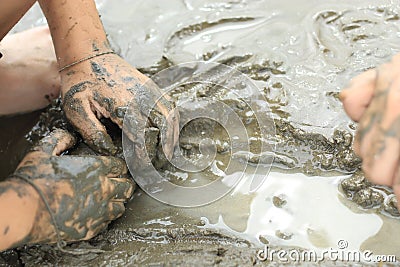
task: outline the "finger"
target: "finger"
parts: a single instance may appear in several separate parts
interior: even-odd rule
[[[157,103],[158,103],[162,106],[166,107],[167,110],[172,110],[174,107],[174,103],[173,103],[171,98],[170,97],[167,93],[169,91],[162,91],[158,86],[153,80],[149,80],[146,84],[146,85],[148,89],[152,95],[153,99],[158,99]]]
[[[356,137],[354,143],[354,149],[355,153],[364,159],[364,163],[366,161],[366,157],[370,155],[372,143],[376,134],[378,137],[380,134],[378,130],[379,128],[379,123],[374,117],[367,114],[362,119],[359,124],[359,126],[356,133]]]
[[[135,97],[132,104],[136,104],[142,115],[150,121],[150,125],[159,128],[161,132],[161,136],[162,146],[164,150],[164,154],[170,159],[173,154],[173,149],[177,142],[177,138],[179,129],[174,129],[179,127],[179,123],[177,114],[177,110],[170,114],[173,109],[173,103],[167,99],[169,97],[165,94],[163,95],[158,86],[152,80],[148,80],[144,85],[137,88],[133,93]],[[131,109],[136,106],[132,106]]]
[[[124,203],[120,202],[115,202],[111,201],[108,206],[110,214],[109,216],[111,220],[114,220],[122,216],[125,211],[125,208]]]
[[[373,99],[360,119],[355,141],[354,146],[355,151],[363,160],[363,169],[368,177],[375,182],[382,180],[386,185],[393,176],[393,173],[389,174],[385,172],[385,175],[378,178],[380,166],[389,166],[388,172],[393,172],[393,162],[391,161],[384,163],[378,158],[383,157],[383,160],[388,157],[396,158],[398,152],[391,155],[387,155],[388,145],[395,140],[390,141],[392,134],[400,133],[400,127],[394,127],[399,129],[393,129],[393,122],[400,113],[398,106],[400,99],[400,94],[396,93],[396,89],[392,83],[392,72],[389,64],[385,64],[379,67],[379,74],[375,84]]]
[[[365,173],[366,177],[372,182],[376,184],[391,186],[393,183],[399,164],[399,152],[400,146],[398,141],[393,139],[386,139],[381,143],[376,144],[379,148],[375,148],[373,144],[367,154],[363,153],[363,161],[362,168]]]
[[[144,117],[141,112],[139,107],[135,100],[133,100],[133,101],[129,103],[129,108],[126,110],[124,119],[123,120],[122,130],[131,141],[137,144],[145,145],[144,144],[145,140],[145,136],[146,122]]]
[[[57,129],[53,131],[49,134],[49,135],[40,140],[38,144],[33,150],[36,151],[42,151],[47,154],[52,155],[59,155],[64,151],[70,148],[75,145],[76,141],[76,138],[66,130]]]
[[[400,184],[396,183],[398,184],[393,185],[393,190],[396,196],[397,202],[397,208],[400,212]]]
[[[163,147],[166,146],[165,152],[169,160],[170,159],[172,158],[174,152],[174,148],[175,148],[179,141],[179,113],[178,109],[174,108],[175,109],[171,110],[167,118],[167,122],[168,128],[166,133],[168,138],[167,139],[163,145]]]
[[[179,138],[179,113],[177,109],[173,109],[169,111],[162,106],[157,103],[158,110],[162,112],[153,112],[150,119],[155,126],[160,129],[161,144],[163,149],[163,151],[167,158],[170,159],[172,158],[174,150]]]
[[[109,118],[122,129],[123,120],[126,112],[128,108],[128,105],[132,97],[132,95],[127,91],[121,93],[123,94],[116,95],[109,92],[103,92],[106,96],[101,95],[97,92],[95,95],[90,101],[92,107],[100,117],[104,117]]]
[[[108,134],[105,128],[97,118],[91,109],[90,105],[88,101],[83,101],[79,99],[74,99],[70,101],[67,99],[64,106],[64,109],[67,117],[71,123],[78,131],[82,136],[86,143],[93,149],[98,152],[102,154],[114,154],[117,152],[117,148],[114,145],[111,138]]]
[[[385,171],[392,171],[392,169],[388,170],[389,164],[392,168],[394,163],[389,161],[394,158],[389,154],[393,151],[388,151],[387,142],[384,135],[384,132],[381,127],[381,120],[375,119],[379,116],[373,116],[367,113],[360,122],[356,137],[354,144],[354,152],[362,158],[362,170],[364,171],[366,178],[372,182],[378,184],[389,184],[392,177],[388,178],[389,174]],[[387,162],[382,162],[385,160],[390,160]],[[384,172],[380,176],[380,171]],[[381,168],[387,168],[384,170]]]
[[[158,139],[160,132],[158,128],[153,127],[149,127],[145,129],[145,151],[143,151],[139,152],[138,156],[141,155],[145,155],[140,157],[141,159],[145,159],[146,157],[151,161],[156,157],[158,149]]]
[[[113,177],[123,176],[127,174],[127,167],[125,161],[119,158],[102,156],[103,157],[99,157],[102,162],[106,172],[107,172],[106,177],[112,178]]]
[[[356,155],[360,157],[361,157],[360,147],[361,147],[360,143],[360,139],[361,139],[359,130],[356,131],[358,132],[356,132],[353,144],[353,150]]]
[[[91,229],[87,232],[86,236],[82,239],[80,240],[88,240],[94,237],[100,233],[101,232],[107,229],[107,228],[111,221],[110,220],[103,222],[103,220],[99,220],[96,224],[92,225],[91,224]],[[78,241],[77,239],[76,241]]]
[[[109,198],[117,202],[124,202],[128,200],[132,195],[136,186],[134,182],[131,179],[127,178],[109,178],[109,179],[113,186],[109,193]]]
[[[400,212],[400,204],[399,206],[400,200],[399,202],[400,198],[400,163],[397,167],[397,170],[395,176],[393,180],[392,188],[394,192],[396,199],[396,206],[399,212]],[[394,203],[393,199],[391,202],[393,201]]]
[[[372,99],[374,92],[375,86],[375,82],[377,73],[375,69],[372,69],[365,72],[354,78],[351,82],[349,87],[342,90],[339,97],[343,104],[344,109],[350,118],[356,122],[360,120],[366,109],[369,105]]]
[[[399,165],[400,151],[400,109],[398,105],[400,101],[400,94],[396,89],[400,84],[393,82],[390,88],[386,89],[380,98],[376,98],[370,108],[367,118],[360,123],[364,132],[368,132],[361,141],[361,156],[363,160],[363,168],[368,178],[375,183],[387,185],[392,185],[395,174]],[[382,82],[382,86],[388,86],[388,83]],[[374,121],[373,117],[377,118]]]

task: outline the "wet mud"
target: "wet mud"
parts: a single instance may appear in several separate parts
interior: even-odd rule
[[[260,92],[270,107],[269,118],[274,122],[275,130],[268,137],[269,144],[275,148],[274,168],[279,171],[305,174],[309,176],[349,175],[339,183],[337,189],[358,213],[375,213],[388,219],[397,228],[399,215],[393,191],[387,187],[374,185],[367,181],[360,169],[360,161],[351,148],[356,127],[343,112],[337,96],[340,89],[355,74],[378,65],[400,50],[396,37],[400,29],[398,9],[391,3],[370,5],[358,1],[356,7],[334,2],[328,6],[320,1],[316,8],[301,13],[305,15],[299,21],[305,31],[289,30],[294,10],[273,6],[281,12],[289,12],[282,21],[272,12],[260,12],[257,8],[267,6],[269,1],[198,1],[183,1],[176,4],[181,11],[198,12],[202,15],[198,19],[189,18],[178,26],[168,24],[167,33],[158,33],[162,42],[158,40],[151,28],[146,28],[143,33],[157,47],[157,40],[162,43],[163,53],[156,53],[152,62],[137,67],[149,77],[168,67],[190,60],[204,60],[225,64],[249,76],[260,87]],[[80,266],[195,265],[259,266],[303,265],[305,263],[261,262],[256,256],[261,244],[267,244],[272,248],[281,248],[266,236],[258,236],[258,243],[222,230],[207,228],[204,216],[215,224],[222,213],[229,227],[238,232],[244,232],[254,194],[229,194],[209,208],[180,209],[161,204],[137,188],[132,200],[127,205],[127,213],[94,239],[69,245],[70,248],[101,248],[105,253],[74,256],[62,253],[51,245],[24,247],[0,253],[0,265],[23,266],[51,265]],[[174,88],[170,95],[175,102],[193,98],[216,98],[235,110],[255,141],[250,144],[252,154],[243,155],[241,160],[254,165],[272,160],[259,155],[260,140],[257,135],[258,123],[248,112],[248,107],[238,98],[227,98],[228,90],[214,85],[193,84]],[[199,144],[205,135],[218,144],[216,160],[226,164],[230,159],[231,144],[227,134],[221,126],[211,120],[197,119],[186,125],[181,132],[179,146],[187,159],[196,161],[200,154]],[[1,167],[3,173],[10,173],[28,149],[56,127],[74,132],[62,113],[60,100],[56,100],[42,113],[33,127],[26,125],[22,143],[4,143],[1,150],[5,156],[14,147],[17,152],[7,166]],[[202,185],[219,178],[210,167],[202,173],[202,179],[179,171],[158,154],[158,130],[150,127],[146,134],[149,155],[157,169],[176,184],[187,186]],[[128,48],[129,38],[115,44],[118,23],[127,23],[123,20],[113,22],[104,10],[105,24],[109,29],[111,42],[122,55],[133,62],[146,62]],[[118,150],[117,156],[122,158],[121,131],[108,120],[102,119]],[[66,153],[75,155],[96,155],[80,138],[77,145]],[[269,197],[276,208],[285,209],[289,198],[281,193]],[[226,31],[240,37],[243,32],[248,40],[244,42],[226,36],[220,37],[227,42],[213,44],[209,39],[219,42],[218,35]],[[206,81],[222,80],[224,76],[216,69],[201,76]],[[275,237],[288,241],[293,237],[290,231],[275,231]],[[181,78],[194,70],[180,69]],[[333,261],[308,265],[333,266]],[[283,38],[278,32],[283,30],[289,35]],[[11,130],[18,127],[13,118]],[[249,8],[245,15],[241,14],[243,8]],[[105,1],[100,7],[111,5]],[[122,29],[129,33],[125,25],[121,25]],[[218,9],[222,15],[213,14]],[[143,56],[148,55],[143,47]],[[237,35],[230,29],[237,29]]]
[[[32,130],[32,127],[36,124],[40,117],[41,111],[28,114],[4,117],[0,117],[0,180],[13,172],[28,150],[31,143],[26,137],[25,135],[29,134]]]

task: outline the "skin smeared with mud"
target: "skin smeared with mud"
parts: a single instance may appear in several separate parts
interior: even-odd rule
[[[91,156],[58,156],[62,151],[71,147],[75,144],[75,138],[67,132],[62,130],[55,130],[28,153],[13,174],[8,178],[16,183],[27,183],[18,177],[24,177],[32,181],[43,193],[55,217],[56,223],[62,240],[67,241],[85,240],[94,236],[105,228],[110,221],[121,216],[125,210],[124,203],[132,194],[135,185],[129,179],[120,177],[127,177],[127,169],[124,162],[120,159],[111,157]],[[39,199],[39,206],[37,210],[35,222],[29,234],[19,243],[28,244],[40,242],[47,243],[53,243],[57,241],[56,230],[47,207],[42,199]],[[24,192],[17,191],[21,198]]]
[[[126,111],[129,105],[134,114],[129,121],[134,129],[140,122],[147,121],[147,114],[150,125],[164,130],[167,137],[164,141],[170,155],[172,147],[176,141],[174,132],[178,119],[176,116],[170,116],[170,121],[167,122],[165,118],[173,108],[173,104],[162,96],[157,87],[154,83],[148,82],[148,78],[141,74],[126,63],[123,59],[116,55],[104,55],[95,58],[87,62],[80,63],[82,68],[77,70],[77,73],[68,74],[64,75],[64,79],[71,83],[70,89],[63,95],[63,105],[66,116],[69,120],[81,134],[86,141],[88,145],[101,154],[113,154],[117,153],[117,149],[113,143],[104,126],[99,123],[98,119],[103,118],[109,118],[121,128]],[[90,78],[73,85],[73,76],[84,74]],[[93,117],[92,112],[94,112],[97,118]],[[160,99],[154,107],[154,103],[160,98]],[[89,122],[86,118],[90,118]]]

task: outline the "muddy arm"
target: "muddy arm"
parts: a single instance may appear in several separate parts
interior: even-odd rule
[[[48,22],[52,37],[59,65],[61,67],[93,54],[108,50],[110,49],[105,32],[99,17],[95,4],[93,0],[72,0],[64,1],[40,0],[39,2]]]
[[[0,210],[1,214],[0,225],[0,251],[22,244],[25,237],[27,237],[33,226],[38,207],[38,195],[29,185],[24,184],[17,180],[8,180],[0,183]]]

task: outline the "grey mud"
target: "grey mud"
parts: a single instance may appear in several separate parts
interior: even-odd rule
[[[106,265],[111,263],[118,266],[151,264],[182,265],[192,264],[211,266],[217,265],[260,266],[264,264],[255,257],[256,248],[249,241],[217,231],[202,228],[204,221],[190,218],[185,211],[173,209],[167,206],[161,206],[138,189],[123,218],[113,224],[106,230],[92,240],[71,244],[70,248],[99,248],[105,250],[104,254],[90,254],[78,257],[64,254],[48,245],[24,247],[0,253],[0,262],[9,263],[15,266],[34,266],[40,264],[76,266],[77,265]],[[249,46],[249,51],[243,51],[227,58],[217,59],[224,48],[207,51],[200,55],[203,60],[214,60],[233,67],[249,76],[254,80],[267,83],[262,87],[262,93],[269,104],[272,112],[270,115],[275,124],[276,134],[270,137],[276,146],[276,156],[273,166],[278,169],[301,172],[311,176],[330,173],[351,174],[350,178],[343,180],[339,186],[339,190],[362,210],[376,212],[391,218],[399,218],[394,195],[391,189],[369,183],[360,170],[360,159],[356,157],[351,148],[355,126],[350,122],[344,127],[336,129],[330,134],[324,134],[318,129],[299,123],[295,118],[295,109],[291,109],[293,99],[289,99],[289,94],[293,89],[289,83],[282,82],[282,78],[289,74],[293,62],[286,62],[285,58],[259,58]],[[324,10],[312,17],[312,27],[322,34],[331,29],[340,37],[342,42],[348,42],[356,46],[363,40],[368,40],[374,37],[362,28],[371,25],[398,22],[400,18],[389,8],[384,6],[375,8],[364,8],[365,18],[359,19],[351,16],[360,10],[350,10],[345,12],[332,10]],[[184,127],[181,133],[179,144],[187,159],[196,160],[199,154],[198,142],[201,137],[199,133],[204,132],[218,143],[217,158],[226,163],[230,145],[227,134],[219,125],[207,120],[195,120]],[[255,137],[258,126],[254,118],[245,115],[248,110],[247,106],[236,99],[226,99],[226,91],[216,86],[191,85],[177,88],[172,92],[171,97],[174,101],[189,97],[216,97],[223,100],[238,113],[245,125],[251,129]],[[60,107],[61,101],[57,100],[41,114],[38,122],[26,136],[28,142],[33,145],[55,127],[74,131],[66,120]],[[246,16],[189,24],[177,30],[167,39],[171,46],[180,40],[214,27],[255,21],[259,18]],[[159,130],[151,126],[146,133],[146,145],[155,166],[177,184],[189,183],[176,174],[175,169],[158,156]],[[332,40],[317,35],[314,42],[325,61],[333,65],[337,75],[344,71],[335,60],[341,52]],[[176,63],[164,55],[157,63],[139,70],[150,76]],[[107,119],[100,119],[106,126],[118,151],[117,156],[122,157],[120,130]],[[97,155],[94,151],[79,139],[77,145],[66,153],[70,155]],[[337,105],[337,91],[329,91],[322,98],[333,106]],[[273,202],[276,207],[284,207],[286,202],[284,196],[274,196]],[[256,155],[252,157],[242,157],[251,164],[262,163],[264,159]],[[221,79],[217,69],[203,76],[207,80]],[[205,182],[215,179],[211,172],[204,172]],[[276,235],[282,239],[290,238],[290,234],[277,231]],[[259,144],[255,142],[250,145],[253,152],[259,151]],[[93,71],[103,76],[101,68],[93,66]],[[150,224],[142,224],[155,217],[159,220]],[[240,215],[240,211],[233,209],[232,216]],[[261,243],[270,243],[266,238],[260,237]],[[335,263],[324,262],[324,266],[334,266]],[[176,215],[172,223],[168,223],[172,215]],[[9,163],[14,166],[18,159]],[[376,23],[377,17],[383,20]],[[353,57],[361,56],[354,52]]]

